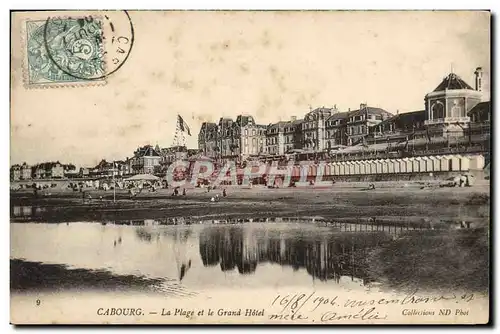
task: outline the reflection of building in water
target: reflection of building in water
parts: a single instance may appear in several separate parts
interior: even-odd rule
[[[234,269],[236,265],[235,262],[235,255],[231,246],[231,234],[229,229],[224,229],[222,239],[222,243],[219,245],[221,249],[220,253],[221,255],[221,261],[220,265],[222,271],[230,271]]]
[[[241,243],[241,257],[238,257],[238,271],[243,274],[252,273],[256,270],[258,259],[258,246],[257,239],[255,233],[251,230],[247,229],[239,230],[243,232]]]
[[[201,234],[199,239],[200,247],[200,252],[202,261],[204,266],[213,266],[218,264],[220,259],[219,257],[220,251],[219,246],[220,248],[220,243],[217,239],[220,235],[216,233],[210,233],[215,231],[211,231],[206,233]]]
[[[341,276],[349,276],[353,281],[357,278],[362,279],[365,283],[370,280],[368,276],[366,259],[367,253],[385,239],[389,240],[390,236],[374,233],[350,235],[344,234],[332,234],[322,235],[317,238],[310,236],[288,236],[284,233],[273,233],[246,229],[239,227],[223,227],[219,228],[207,228],[200,234],[200,253],[205,266],[220,264],[222,271],[229,271],[237,268],[239,273],[246,274],[253,273],[256,269],[258,263],[274,263],[286,266],[291,266],[294,270],[305,269],[314,278],[324,281],[329,280],[340,281]]]
[[[22,218],[33,218],[40,215],[41,214],[46,211],[46,208],[39,207],[25,206],[10,206],[10,213],[11,217]]]

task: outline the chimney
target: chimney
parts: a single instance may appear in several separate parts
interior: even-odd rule
[[[291,116],[291,120],[292,122],[297,120],[297,117],[295,116]]]
[[[348,108],[348,112],[352,111],[351,110],[351,108]]]
[[[477,67],[474,73],[475,75],[475,90],[481,92],[482,90],[482,74],[483,72],[481,67]]]

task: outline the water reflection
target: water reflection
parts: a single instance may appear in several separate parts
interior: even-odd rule
[[[25,206],[11,206],[11,217],[18,218],[23,218],[28,219],[33,218],[39,216],[44,212],[46,211],[46,208],[41,207]]]
[[[384,287],[398,289],[417,288],[457,288],[476,291],[488,288],[488,242],[487,231],[472,228],[460,223],[446,225],[397,223],[389,224],[335,222],[296,220],[277,219],[273,222],[231,223],[218,224],[205,221],[196,224],[166,225],[157,220],[114,222],[88,222],[64,224],[37,224],[11,223],[11,259],[24,259],[45,264],[62,264],[71,268],[108,271],[114,275],[134,275],[167,282],[168,289],[194,291],[219,287],[235,289],[268,286],[305,286],[321,284],[333,284],[342,288],[350,284],[355,288],[375,282]]]
[[[329,280],[339,281],[341,276],[348,276],[352,279],[358,278],[366,282],[370,281],[368,276],[364,259],[368,251],[392,239],[388,234],[380,233],[364,233],[350,234],[326,233],[321,235],[297,232],[292,234],[281,231],[245,228],[234,226],[205,228],[201,233],[199,239],[200,255],[205,266],[213,266],[220,265],[221,271],[229,271],[236,268],[240,274],[250,274],[256,271],[258,264],[269,263],[292,267],[294,271],[304,268],[311,277],[324,281]]]

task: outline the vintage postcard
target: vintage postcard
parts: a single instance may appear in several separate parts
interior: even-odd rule
[[[490,216],[491,106],[490,11],[140,11],[112,10],[106,11],[11,11],[10,286],[10,320],[14,324],[486,324],[490,319]]]

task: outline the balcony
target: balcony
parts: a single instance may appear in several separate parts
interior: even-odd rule
[[[426,120],[425,122],[425,125],[441,124],[446,123],[469,123],[470,121],[470,117],[448,117],[444,118]]]

